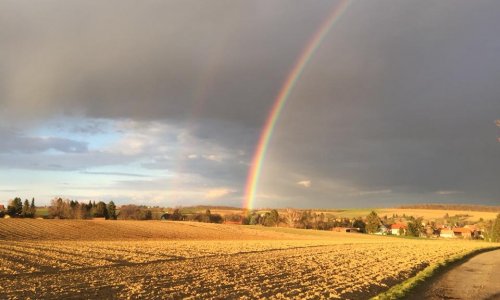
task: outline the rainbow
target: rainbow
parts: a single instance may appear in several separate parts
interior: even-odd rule
[[[325,38],[330,30],[345,12],[352,0],[341,0],[334,8],[332,12],[329,16],[319,28],[302,52],[291,71],[288,75],[284,83],[275,100],[259,139],[248,174],[246,184],[244,202],[243,207],[249,209],[253,208],[257,187],[261,173],[264,159],[277,121],[290,95],[298,80],[301,76],[306,66]]]

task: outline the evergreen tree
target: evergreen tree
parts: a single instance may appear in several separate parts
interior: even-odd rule
[[[500,242],[500,214],[498,214],[497,217],[493,223],[491,231],[491,241],[494,242]]]
[[[366,232],[369,233],[375,233],[378,231],[380,223],[381,222],[380,219],[375,211],[373,211],[367,216],[366,221]]]
[[[116,220],[117,218],[116,210],[116,206],[113,201],[110,201],[107,206],[108,219],[112,220]]]
[[[25,199],[23,206],[22,205],[21,217],[25,218],[29,217],[30,206],[29,203],[28,199]]]
[[[11,200],[8,206],[7,210],[7,214],[12,217],[17,217],[21,215],[22,214],[23,204],[21,198],[17,197],[13,200]]]
[[[31,205],[30,204],[29,214],[31,218],[34,218],[36,214],[36,211],[35,200],[36,199],[32,198]]]
[[[100,201],[95,206],[95,211],[93,217],[102,218],[108,218],[108,213],[106,205],[104,202]]]
[[[420,233],[424,233],[424,227],[422,224],[422,218],[417,218],[417,219],[413,221],[408,223],[408,226],[407,235],[410,236],[418,237],[422,234]]]
[[[355,219],[352,223],[352,227],[357,228],[359,228],[360,232],[366,232],[366,224],[360,217],[359,219]]]

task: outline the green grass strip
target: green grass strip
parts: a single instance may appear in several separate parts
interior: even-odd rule
[[[496,246],[478,249],[471,252],[449,258],[442,262],[430,265],[418,273],[414,276],[382,293],[370,299],[374,300],[403,299],[409,295],[424,283],[428,282],[432,279],[464,261],[478,254],[499,249],[500,247]]]

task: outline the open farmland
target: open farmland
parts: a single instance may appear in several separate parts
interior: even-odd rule
[[[463,216],[463,220],[467,221],[476,222],[481,219],[486,220],[494,220],[499,212],[500,214],[500,208],[494,211],[489,211],[448,209],[398,208],[366,208],[364,209],[348,209],[320,210],[312,209],[312,211],[340,218],[354,218],[367,216],[371,211],[375,211],[380,216],[386,216],[390,217],[394,215],[401,217],[404,215],[408,216],[421,217],[427,220],[433,220],[442,219],[447,213],[450,217],[456,215]],[[215,214],[220,214],[223,216],[233,214],[244,214],[243,209],[233,208],[226,208],[222,209],[218,208],[210,208],[211,212]],[[197,208],[197,207],[183,208],[184,213],[203,213],[208,207]],[[280,213],[285,213],[285,210],[279,210]],[[271,209],[264,209],[260,211],[268,211]]]
[[[181,298],[185,297],[208,298],[249,297],[254,298],[368,298],[412,276],[430,264],[441,262],[448,258],[492,245],[478,242],[417,240],[363,235],[276,228],[250,227],[182,222],[138,221],[81,221],[0,219],[0,274],[2,295],[11,298],[33,297],[40,298]]]
[[[335,210],[318,211],[324,213],[333,215],[340,218],[352,218],[363,217],[367,215],[372,211],[374,211],[380,216],[386,216],[390,217],[396,215],[402,218],[403,215],[417,217],[415,218],[422,217],[427,220],[434,220],[443,218],[447,214],[450,216],[460,215],[465,217],[463,219],[467,221],[477,222],[481,218],[485,220],[494,220],[499,212],[485,212],[481,211],[459,210],[429,209],[403,208],[371,208],[369,209],[357,209]]]

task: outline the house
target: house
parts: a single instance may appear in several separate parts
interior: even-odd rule
[[[381,235],[387,235],[390,231],[390,227],[383,224],[382,223],[379,227],[378,231],[374,234]]]
[[[441,229],[440,234],[439,236],[443,238],[455,238],[455,234],[453,230],[449,229]]]
[[[4,211],[5,210],[5,206],[2,204],[0,204],[0,211]]]
[[[455,237],[467,239],[471,239],[472,237],[473,230],[469,229],[471,228],[459,227],[457,227],[452,229],[453,233],[454,233]]]
[[[405,234],[407,230],[407,225],[403,223],[396,223],[391,225],[391,234],[396,235],[401,235],[401,233]]]
[[[474,239],[484,239],[483,231],[482,230],[479,226],[475,225],[465,225],[464,228],[467,228],[471,230],[471,238]]]

